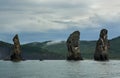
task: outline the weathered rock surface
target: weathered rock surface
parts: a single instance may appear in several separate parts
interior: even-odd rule
[[[80,34],[80,32],[78,31],[73,32],[72,34],[70,34],[69,38],[68,38],[66,43],[67,45],[68,51],[67,60],[82,60],[81,54],[80,51],[80,44],[79,46],[80,42],[79,40]]]
[[[102,29],[100,33],[100,37],[96,44],[96,49],[94,55],[94,60],[100,61],[104,61],[109,60],[108,53],[109,46],[109,42],[107,38],[107,33],[109,32],[105,29]]]
[[[19,39],[17,33],[13,39],[14,44],[13,49],[13,54],[11,56],[11,60],[14,61],[18,61],[22,60],[21,54],[20,45]]]

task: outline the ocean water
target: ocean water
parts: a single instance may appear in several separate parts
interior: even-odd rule
[[[120,78],[120,61],[118,60],[111,60],[107,62],[99,62],[91,60],[78,61],[74,61],[58,60],[46,60],[42,61],[36,60],[30,60],[18,62],[4,61],[1,60],[0,63],[0,78]]]

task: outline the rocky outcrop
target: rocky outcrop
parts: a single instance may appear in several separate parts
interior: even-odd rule
[[[20,45],[19,39],[17,33],[13,39],[14,44],[13,49],[13,54],[11,56],[11,60],[14,61],[18,61],[22,60],[21,54]]]
[[[73,32],[72,34],[70,34],[69,38],[68,38],[66,43],[67,45],[68,51],[67,60],[82,60],[81,54],[80,51],[80,40],[79,42],[80,32],[78,31]]]
[[[100,33],[100,37],[96,44],[96,49],[94,55],[94,60],[100,61],[104,61],[109,60],[108,54],[109,42],[107,38],[107,33],[109,32],[105,29],[102,29]]]

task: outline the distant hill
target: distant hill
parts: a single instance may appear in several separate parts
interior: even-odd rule
[[[120,36],[116,38],[112,38],[114,39],[110,40],[110,45],[111,43],[110,48],[110,57],[114,59],[120,59]]]
[[[36,59],[66,59],[67,50],[66,43],[65,41],[46,41],[44,42],[34,42],[22,45],[21,44],[22,56],[26,59],[31,59],[29,60]],[[82,57],[85,59],[93,59],[94,51],[95,51],[96,41],[80,41],[80,46]],[[110,40],[110,48],[109,52],[111,60],[112,59],[120,59],[120,37],[117,37]],[[0,59],[4,59],[9,57],[11,55],[12,51],[12,46],[13,46],[12,44],[0,41]]]
[[[4,59],[8,57],[10,56],[8,55],[11,55],[12,44],[0,41],[0,59],[3,59],[4,57]]]

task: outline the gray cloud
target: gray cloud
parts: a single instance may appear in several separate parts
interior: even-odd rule
[[[30,0],[23,1],[9,0],[1,0],[0,3],[1,3],[1,7],[0,10],[2,14],[0,14],[1,16],[5,18],[5,20],[4,20],[0,19],[1,20],[3,21],[2,22],[2,23],[5,22],[5,24],[10,23],[8,22],[13,23],[15,22],[13,21],[17,21],[22,22],[19,20],[22,20],[22,18],[25,19],[33,17],[36,17],[44,20],[44,18],[46,19],[47,17],[47,20],[50,19],[49,23],[52,20],[56,19],[60,19],[62,20],[65,18],[61,18],[65,16],[70,17],[72,17],[74,15],[78,15],[78,13],[74,11],[77,11],[78,9],[82,11],[83,13],[83,9],[85,11],[84,9],[88,6],[87,5],[86,3],[81,1],[81,2],[78,3],[73,1],[71,2],[67,0],[65,1],[61,1],[63,0],[59,1],[51,0],[52,1],[46,0],[47,1],[42,1],[34,0],[36,1]],[[55,22],[51,22],[51,26],[53,23]]]
[[[85,31],[90,30],[89,32],[90,34],[90,31],[94,33],[98,32],[101,28],[107,28],[110,30],[115,32],[113,35],[115,34],[116,36],[120,33],[118,29],[120,28],[119,26],[120,24],[119,22],[120,18],[120,1],[118,0],[115,1],[113,0],[110,1],[106,0],[66,0],[0,0],[0,32],[3,33],[20,33],[22,32],[27,33],[34,32],[32,33],[41,32],[45,32],[43,33],[55,31],[56,32],[65,30],[66,32],[70,32],[77,29],[83,32],[87,32]]]

